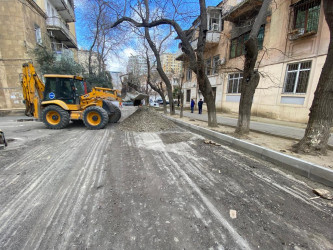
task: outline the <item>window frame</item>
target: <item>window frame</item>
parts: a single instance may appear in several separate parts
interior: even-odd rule
[[[213,63],[212,72],[213,75],[218,74],[218,69],[220,57],[220,55],[215,55],[214,57],[213,55],[212,65]]]
[[[285,78],[283,87],[282,94],[287,94],[304,95],[307,93],[310,77],[312,65],[312,61],[310,60],[306,61],[303,61],[291,63],[287,64]],[[297,92],[298,87],[300,78],[300,72],[306,72],[304,71],[308,71],[307,79],[306,81],[305,92]],[[296,73],[295,79],[293,85],[293,91],[291,92],[287,92],[286,89],[288,82],[289,77],[292,73]],[[289,67],[298,63],[297,70],[289,70]],[[309,63],[309,68],[302,69],[302,64],[306,64],[304,63]]]
[[[293,26],[292,26],[294,30],[303,30],[303,33],[316,32],[318,31],[319,21],[320,14],[321,0],[304,0],[297,3],[293,6]],[[302,18],[300,17],[302,16],[298,14],[300,13],[304,13],[304,20],[301,20],[301,27],[298,23],[298,17]],[[309,22],[310,19],[309,16],[311,13],[316,15],[317,20],[313,19],[313,20]],[[316,26],[313,29],[309,30],[309,27],[311,24]]]
[[[205,73],[207,76],[212,75],[212,59],[211,57],[206,59],[205,60]]]
[[[235,38],[230,40],[230,51],[229,58],[232,59],[241,56],[245,54],[245,43],[248,39],[250,34],[250,32],[246,32]],[[258,50],[262,50],[263,49],[263,45],[265,34],[265,25],[262,25],[260,28],[258,35]],[[234,49],[234,53],[233,51]]]
[[[41,30],[40,25],[39,27],[36,23],[35,25],[35,33],[36,43],[40,45],[42,45],[42,39]]]
[[[187,68],[186,71],[186,81],[191,81],[192,79],[192,70],[189,68]]]
[[[243,73],[241,72],[242,73],[238,72],[240,73],[230,73],[229,72],[228,77],[227,94],[240,94],[241,92],[241,85],[243,77]],[[237,80],[237,84],[236,91],[235,93],[234,88],[235,80]],[[232,79],[232,86],[230,89],[230,85]],[[236,76],[237,74],[237,78]],[[231,89],[231,93],[230,91]],[[232,76],[234,77],[231,77]]]

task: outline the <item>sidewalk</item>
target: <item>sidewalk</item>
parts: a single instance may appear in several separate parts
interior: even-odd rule
[[[301,139],[304,135],[305,129],[301,128],[302,124],[290,122],[275,121],[279,123],[289,124],[287,125],[274,124],[275,120],[271,119],[263,119],[270,122],[265,122],[251,121],[250,126],[250,130],[261,133],[265,133],[281,137],[293,139]],[[237,118],[226,117],[221,114],[217,113],[217,120],[218,124],[229,126],[236,127],[237,123]],[[188,111],[183,111],[184,116],[203,121],[208,121],[208,116],[206,112],[200,115],[197,113],[191,113]],[[333,135],[332,132],[328,142],[329,146],[333,147]],[[176,110],[176,113],[179,114],[179,110]]]

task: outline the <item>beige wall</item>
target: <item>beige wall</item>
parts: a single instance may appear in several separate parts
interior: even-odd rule
[[[0,8],[0,61],[0,109],[14,109],[23,108],[24,106],[22,102],[22,93],[20,81],[20,75],[22,72],[22,64],[31,60],[33,56],[32,50],[37,46],[35,31],[35,24],[39,26],[41,30],[42,40],[42,45],[46,47],[50,47],[50,43],[45,24],[45,18],[35,9],[32,10],[29,1],[24,0],[20,1],[16,0],[2,0]]]
[[[258,71],[262,73],[261,79],[253,100],[252,113],[255,115],[285,120],[300,122],[307,122],[309,110],[312,103],[313,97],[326,56],[329,42],[329,32],[322,8],[320,13],[318,30],[316,34],[291,41],[288,37],[289,27],[289,11],[290,1],[278,0],[271,7],[272,13],[271,17],[267,18],[265,27],[264,46],[267,49],[260,51],[258,59],[262,59]],[[230,55],[230,32],[233,27],[232,23],[225,21],[219,44],[215,47],[205,52],[205,59],[219,54],[222,57],[226,57],[226,64],[221,66],[217,75],[209,77],[213,86],[218,85],[216,103],[217,109],[229,112],[238,112],[239,101],[235,101],[241,94],[227,94],[228,78],[228,73],[237,72],[236,68],[243,69],[244,56],[229,59]],[[283,94],[283,90],[286,72],[288,63],[304,61],[312,60],[310,75],[306,94]],[[280,102],[282,97],[300,98],[304,98],[304,104],[284,104]],[[195,77],[192,77],[192,83],[185,83],[185,89],[190,87],[195,94],[195,88],[191,87],[196,82]],[[228,5],[232,5],[235,1],[223,1]]]

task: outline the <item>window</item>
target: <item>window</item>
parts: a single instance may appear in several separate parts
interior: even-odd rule
[[[190,89],[186,91],[186,102],[190,102],[191,96],[191,90]]]
[[[218,55],[217,55],[213,57],[213,67],[212,71],[213,71],[212,73],[214,74],[218,74],[218,68],[220,56]]]
[[[220,27],[219,23],[220,19],[220,13],[216,12],[214,13],[210,13],[209,28],[209,30],[214,31],[220,31]]]
[[[189,67],[186,71],[186,81],[191,81],[192,77],[192,71]]]
[[[284,88],[283,91],[285,93],[291,93],[295,94],[300,93],[306,93],[309,78],[311,66],[311,61],[307,61],[305,62],[296,63],[292,64],[288,64],[287,69]]]
[[[228,93],[241,93],[241,83],[243,76],[243,74],[241,73],[235,73],[233,74],[229,74],[228,87]]]
[[[320,12],[320,0],[303,0],[294,5],[294,29],[296,29],[301,30],[303,34],[304,33],[315,31],[316,32],[318,28],[318,24]]]
[[[231,40],[230,54],[230,58],[234,58],[245,54],[245,43],[248,39],[250,34],[250,32],[247,32],[236,38]],[[261,27],[258,34],[258,48],[260,51],[263,47],[264,34],[265,30],[265,26],[261,26]]]
[[[35,25],[35,33],[36,41],[38,44],[42,44],[41,30],[39,26],[37,25]]]
[[[211,75],[212,71],[211,62],[211,58],[207,59],[206,58],[205,65],[205,71],[206,75]]]

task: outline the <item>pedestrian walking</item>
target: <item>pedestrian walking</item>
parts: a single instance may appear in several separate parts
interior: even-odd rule
[[[194,99],[191,99],[191,113],[195,112],[194,111],[195,103]]]
[[[202,108],[203,102],[201,98],[200,101],[198,103],[199,114],[202,114]]]

